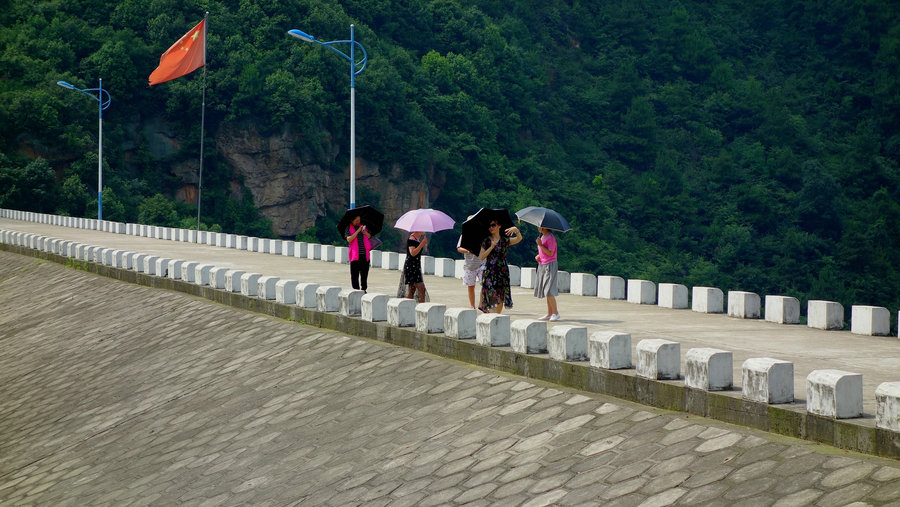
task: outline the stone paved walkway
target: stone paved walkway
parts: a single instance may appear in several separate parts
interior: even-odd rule
[[[0,251],[0,505],[190,504],[195,505],[426,505],[449,504],[546,505],[849,505],[900,505],[900,463],[855,454],[689,416],[663,412],[598,395],[578,393],[412,351],[245,312],[181,294],[122,283],[31,258]]]

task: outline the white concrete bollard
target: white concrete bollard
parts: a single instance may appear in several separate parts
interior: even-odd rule
[[[435,258],[435,276],[442,277],[453,277],[455,273],[455,264],[453,259],[447,258]]]
[[[339,305],[339,311],[341,315],[349,317],[357,317],[361,316],[362,310],[362,298],[365,293],[364,291],[356,289],[343,289],[338,293]]]
[[[674,380],[679,378],[681,373],[680,366],[680,343],[662,339],[644,339],[639,342],[636,347],[637,362],[636,367],[636,374],[641,377],[658,380]]]
[[[214,266],[210,264],[202,264],[198,263],[194,268],[194,273],[193,277],[195,285],[206,286],[211,286],[210,279],[210,272]]]
[[[240,276],[240,291],[243,296],[258,296],[259,280],[263,275],[259,273],[245,273]]]
[[[256,237],[248,237],[248,241],[247,250],[251,252],[259,252],[261,247],[260,246],[260,238]]]
[[[294,257],[299,258],[308,258],[308,248],[309,244],[305,242],[295,242]]]
[[[281,255],[289,257],[294,257],[296,243],[293,241],[287,240],[282,242]]]
[[[586,296],[596,296],[598,284],[596,275],[587,273],[571,273],[570,278],[570,290],[571,294]]]
[[[317,291],[320,285],[316,283],[298,283],[296,290],[296,304],[303,308],[317,308]]]
[[[477,311],[471,308],[448,308],[444,314],[444,331],[445,335],[451,338],[462,339],[473,339],[476,335],[476,319]]]
[[[434,257],[426,255],[420,255],[421,261],[422,273],[425,275],[433,275],[435,271],[435,266]]]
[[[510,346],[514,352],[526,354],[534,354],[547,353],[548,348],[547,341],[547,322],[538,320],[528,319],[515,320],[511,325]]]
[[[807,323],[808,327],[826,330],[839,329],[843,329],[843,320],[844,310],[842,305],[836,302],[817,300],[808,300]]]
[[[112,265],[117,268],[123,268],[125,263],[124,256],[125,252],[121,250],[114,250],[112,254],[113,258],[113,262]]]
[[[327,262],[335,262],[335,245],[322,245],[321,250],[321,260]]]
[[[322,257],[322,245],[315,243],[309,243],[307,250],[307,258],[313,260],[320,260]]]
[[[241,292],[241,278],[246,272],[242,270],[227,270],[225,274],[225,290],[232,292]]]
[[[530,267],[522,267],[520,274],[520,287],[528,289],[534,289],[536,282],[536,268]]]
[[[656,304],[656,286],[652,281],[636,279],[627,279],[627,302],[635,304],[647,304],[649,305]]]
[[[168,263],[164,268],[167,277],[174,280],[181,280],[183,273],[183,266],[185,262],[183,259],[171,259]]]
[[[213,266],[209,271],[209,286],[215,289],[227,289],[226,284],[226,274],[229,270],[228,268],[224,267]]]
[[[454,277],[458,279],[462,278],[464,271],[465,259],[458,259],[454,261]],[[511,287],[513,285],[511,279]]]
[[[547,340],[547,348],[550,358],[562,361],[588,361],[588,347],[587,330],[585,327],[569,325],[556,325],[549,329]]]
[[[398,298],[389,298],[387,305],[387,321],[389,325],[396,327],[411,327],[415,325],[415,307],[416,303],[414,299]]]
[[[714,287],[693,287],[692,292],[692,311],[703,313],[724,313],[724,295],[722,290]]]
[[[693,348],[688,350],[685,356],[685,386],[708,391],[730,390],[733,386],[733,352],[710,348]]]
[[[283,244],[283,240],[277,239],[272,239],[269,244],[269,249],[270,247],[269,253],[275,255],[282,255]]]
[[[271,276],[261,276],[257,282],[257,295],[260,299],[271,300],[275,300],[276,294],[276,288],[277,284],[280,279],[279,277]]]
[[[342,288],[338,286],[319,286],[316,290],[316,309],[321,312],[338,312],[340,309],[339,295],[342,290]]]
[[[570,293],[571,283],[571,273],[566,271],[558,270],[557,273],[557,287],[559,293]]]
[[[856,334],[872,336],[886,336],[890,334],[890,313],[887,308],[875,306],[855,305],[851,305],[851,333]]]
[[[900,432],[900,382],[883,382],[875,389],[876,405],[875,424],[877,428],[881,428],[896,432]]]
[[[396,252],[382,252],[382,259],[381,268],[387,270],[397,270],[399,265],[399,254]]]
[[[144,273],[146,269],[146,259],[148,256],[148,254],[142,253],[135,253],[133,257],[133,271]],[[78,246],[77,245],[73,245],[73,248]]]
[[[296,303],[296,288],[300,281],[294,280],[286,280],[282,279],[276,283],[275,292],[275,301],[279,303],[292,305]]]
[[[196,268],[200,263],[196,261],[185,261],[181,266],[181,279],[186,282],[193,283],[195,282]]]
[[[349,264],[349,247],[345,247],[341,246],[342,247],[335,247],[334,254],[334,262],[341,264]]]
[[[144,273],[155,276],[157,272],[157,261],[159,260],[159,256],[148,255],[144,259]]]
[[[371,250],[370,253],[370,268],[381,268],[383,251],[375,250]]]
[[[610,300],[626,300],[626,284],[624,279],[618,276],[602,275],[597,277],[598,284],[597,293],[597,297]]]
[[[371,322],[382,322],[387,320],[387,304],[390,297],[383,294],[367,293],[362,296],[361,303],[361,319]]]
[[[172,259],[170,258],[161,257],[156,260],[156,270],[155,272],[156,276],[164,278],[170,277],[169,272],[171,268],[170,265]],[[180,268],[179,271],[179,277],[180,275]]]
[[[688,301],[688,290],[686,286],[680,284],[668,283],[660,283],[658,287],[658,306],[673,309],[685,309],[689,308]]]
[[[481,345],[496,347],[510,345],[510,319],[508,315],[490,313],[478,315],[476,319],[476,342]]]
[[[798,324],[800,316],[800,304],[798,299],[790,296],[770,295],[765,295],[765,320],[771,322],[782,324]]]
[[[862,375],[839,370],[828,369],[824,370],[814,370],[806,378],[807,392],[807,411],[813,414],[840,419],[861,417],[863,408],[863,394]]]
[[[632,368],[631,339],[631,334],[614,331],[596,331],[589,337],[588,348],[589,358],[591,366],[607,369],[625,369]]]
[[[792,403],[794,399],[794,370],[793,363],[786,361],[770,358],[749,358],[742,363],[742,397],[748,400],[770,404]]]
[[[760,298],[758,294],[744,291],[728,291],[728,316],[743,319],[758,319],[760,316]]]
[[[521,268],[516,265],[509,265],[510,281],[510,286],[513,287],[521,286]]]
[[[430,303],[420,303],[415,306],[415,311],[416,331],[422,333],[443,333],[444,329],[444,315],[446,311],[446,307],[444,304]]]

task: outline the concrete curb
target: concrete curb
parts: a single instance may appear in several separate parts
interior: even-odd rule
[[[774,405],[742,399],[740,391],[720,391],[710,392],[686,387],[681,380],[651,380],[637,376],[634,370],[608,370],[592,367],[588,364],[553,360],[546,355],[514,353],[509,347],[487,347],[470,340],[460,340],[443,335],[417,332],[414,327],[393,327],[384,322],[371,322],[330,312],[323,312],[187,282],[75,259],[30,248],[0,243],[0,250],[42,259],[122,281],[155,288],[177,291],[241,309],[417,350],[468,363],[582,390],[611,396],[663,409],[684,412],[791,437],[819,442],[840,448],[877,456],[900,459],[900,432],[875,427],[873,418],[848,420],[824,417],[806,412],[806,404],[796,403]]]

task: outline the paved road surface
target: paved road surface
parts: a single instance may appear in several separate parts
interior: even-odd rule
[[[295,505],[435,505],[439,504],[502,505],[848,505],[900,505],[900,463],[847,452],[690,416],[663,412],[598,395],[575,392],[388,345],[253,314],[182,294],[119,282],[32,258],[0,251],[0,504],[7,505]]]

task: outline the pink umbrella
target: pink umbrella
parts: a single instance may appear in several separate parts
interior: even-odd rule
[[[396,221],[395,226],[397,228],[412,232],[418,231],[427,232],[434,232],[451,229],[454,227],[455,222],[451,217],[441,211],[428,208],[429,209],[418,209],[409,211],[404,214]]]

